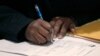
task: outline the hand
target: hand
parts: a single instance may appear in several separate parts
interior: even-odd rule
[[[49,23],[52,25],[54,32],[55,37],[61,38],[65,36],[68,31],[74,32],[74,28],[75,26],[72,20],[70,19],[72,18],[62,17],[57,17],[53,18],[53,20]]]
[[[38,44],[43,44],[47,42],[50,38],[50,33],[51,25],[47,22],[41,19],[37,19],[39,20],[36,20],[29,24],[26,30],[25,37],[26,35],[26,39],[33,43]]]

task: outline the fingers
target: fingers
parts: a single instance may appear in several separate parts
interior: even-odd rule
[[[53,32],[55,33],[53,33],[56,38],[60,30],[63,23],[60,19],[60,17],[56,17],[54,18],[53,19],[50,23],[53,29]]]
[[[50,37],[51,33],[52,32],[48,31],[41,26],[40,26],[38,30],[39,35],[40,34],[49,41],[50,41]]]
[[[51,26],[53,29],[56,23],[56,21],[50,21]]]
[[[71,23],[73,23],[71,19],[72,18],[60,17],[57,17],[53,18],[53,19],[50,23],[53,27],[55,33],[53,33],[57,36],[55,37],[61,38],[65,36],[68,31],[69,28],[71,32],[74,32],[74,24]]]
[[[51,39],[50,35],[51,37],[51,32],[52,28],[50,24],[50,23],[47,22],[43,20],[40,20],[40,25],[42,26],[38,28],[40,29],[38,29],[40,34],[43,35],[49,42]]]
[[[40,19],[35,21],[34,21],[31,23],[29,25],[26,30],[26,34],[25,35],[27,39],[28,40],[33,43],[38,44],[43,44],[47,42],[49,39],[50,41],[50,33],[51,25],[47,22]]]
[[[61,27],[63,23],[63,22],[59,20],[57,21],[56,22],[56,23],[54,27],[54,34],[57,36],[59,34]]]
[[[62,17],[56,17],[56,18],[54,18],[50,23],[46,22],[46,21],[39,19],[38,20],[34,21],[28,25],[27,29],[26,29],[26,34],[25,35],[28,41],[28,40],[34,43],[36,43],[36,44],[43,44],[46,43],[47,41],[50,41],[52,37],[51,37],[53,33],[57,37],[61,38],[66,35],[67,32],[69,28],[70,29],[70,31],[74,32],[74,27],[76,26],[74,24],[72,24],[72,22],[70,18],[62,18]],[[53,31],[52,30],[53,30]],[[52,32],[51,32],[52,31]]]
[[[37,42],[36,44],[43,44],[47,42],[46,38],[45,38],[40,34],[37,32],[36,32],[32,34],[32,39],[34,42],[34,38]]]
[[[26,38],[29,42],[37,44],[38,42],[36,38],[34,37],[33,39],[33,31],[31,34],[31,31],[27,29],[25,33],[25,36]]]
[[[46,41],[46,37],[45,39],[41,34],[38,33],[36,29],[31,29],[33,30],[27,30],[26,33],[26,37],[28,41],[29,39],[29,42],[36,44],[42,44],[46,43],[47,39]]]
[[[70,25],[70,31],[73,35],[75,32],[75,24],[73,23],[71,24]]]
[[[63,24],[60,31],[58,35],[59,37],[58,38],[60,39],[64,37],[66,35],[68,28],[69,25],[67,24]]]
[[[51,28],[51,27],[50,23],[46,22],[47,21],[41,20],[39,18],[40,25],[49,31]]]
[[[55,19],[54,17],[52,21],[50,21],[51,27],[52,25],[53,29],[56,23],[59,19],[61,17],[55,17]]]

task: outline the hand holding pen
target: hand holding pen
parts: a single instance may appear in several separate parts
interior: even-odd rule
[[[63,38],[63,36],[65,36],[68,31],[70,31],[68,30],[72,31],[70,30],[75,28],[71,26],[73,22],[72,21],[70,18],[64,17],[55,17],[49,22],[48,22],[44,20],[43,19],[42,15],[43,14],[39,13],[38,14],[41,19],[38,19],[33,21],[29,24],[28,25],[25,32],[25,36],[28,41],[35,44],[44,44],[48,42],[48,41],[51,42],[53,41],[54,37],[57,38]]]
[[[66,35],[67,31],[69,31],[73,33],[75,28],[75,25],[71,19],[72,18],[64,17],[54,17],[53,20],[52,19],[50,23],[52,28],[50,30],[51,36],[48,40],[49,42],[53,42],[53,39],[56,38],[62,38]],[[39,16],[43,21],[43,17],[41,12],[37,4],[35,5],[35,9],[36,9]]]
[[[29,24],[28,25],[25,32],[25,36],[28,41],[32,43],[41,45],[46,43],[52,39],[49,37],[51,37],[51,33],[50,29],[52,28],[49,22],[48,22],[44,20],[43,19],[42,15],[39,10],[40,9],[37,9],[39,7],[35,7],[37,11],[38,11],[39,19],[35,20],[34,20]]]
[[[41,17],[39,18],[43,20],[43,18],[42,14],[38,5],[36,3],[35,8],[36,9],[38,16]],[[50,38],[46,39],[49,41],[47,42],[53,42],[53,37],[54,37],[53,33],[53,29],[52,28],[48,31],[50,31],[50,37],[48,36]]]

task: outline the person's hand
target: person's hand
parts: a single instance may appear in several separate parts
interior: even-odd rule
[[[43,44],[47,42],[49,39],[50,41],[50,31],[51,27],[50,23],[47,22],[41,19],[38,19],[34,21],[29,24],[26,30],[26,31],[25,35],[27,40],[33,43],[38,44]]]
[[[55,37],[61,38],[65,36],[68,31],[73,32],[74,32],[74,28],[75,26],[72,20],[70,19],[72,18],[62,17],[55,17],[55,19],[54,17],[52,21],[50,21],[51,26],[52,25],[54,33],[52,33],[56,36]]]

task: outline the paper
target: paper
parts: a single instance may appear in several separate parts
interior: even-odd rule
[[[22,56],[20,55],[13,54],[2,52],[0,52],[0,56]]]
[[[87,54],[92,52],[98,45],[99,44],[95,43],[81,39],[71,37],[67,36],[66,37],[60,40],[54,40],[56,41],[52,44],[50,45],[38,46],[40,45],[35,45],[25,42],[19,43],[15,43],[5,40],[0,40],[0,50],[3,51],[7,52],[16,53],[16,55],[20,55],[21,54],[23,56],[83,56],[87,55]]]
[[[98,46],[94,51],[89,54],[86,55],[88,56],[100,56],[100,46]]]
[[[99,40],[100,40],[100,19],[96,20],[92,22],[86,24],[82,26],[77,29],[76,28],[76,33],[75,34],[80,36],[84,36],[85,37],[94,39]]]

